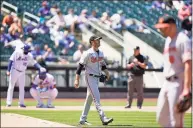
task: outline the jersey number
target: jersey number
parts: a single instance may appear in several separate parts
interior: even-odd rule
[[[169,56],[169,60],[172,65],[175,61],[175,60],[174,56],[170,55],[172,56]]]

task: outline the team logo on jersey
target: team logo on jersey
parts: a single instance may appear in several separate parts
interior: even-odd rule
[[[97,57],[99,58],[95,57],[92,56],[91,59],[92,64],[93,63],[99,62],[104,59],[102,58],[104,57]]]
[[[18,57],[17,61],[21,60],[21,56],[19,56],[19,59]]]

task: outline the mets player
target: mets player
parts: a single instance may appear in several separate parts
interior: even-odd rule
[[[45,71],[47,70],[42,70],[44,71],[39,71],[39,73],[35,78],[32,84],[32,88],[30,89],[30,93],[31,95],[38,103],[36,107],[39,108],[43,108],[45,107],[42,101],[43,96],[45,98],[47,97],[48,98],[47,105],[46,107],[49,108],[54,108],[53,104],[52,106],[52,101],[55,99],[58,94],[58,90],[56,88],[56,83],[54,77],[50,74]]]
[[[157,120],[159,124],[163,127],[183,127],[183,117],[184,115],[175,111],[175,106],[180,97],[187,95],[190,91],[191,85],[191,62],[192,64],[191,55],[191,49],[190,40],[184,32],[178,32],[176,25],[175,19],[171,16],[165,15],[159,19],[158,24],[155,25],[155,28],[159,29],[164,36],[167,37],[165,42],[164,53],[163,51],[164,61],[164,69],[163,74],[164,72],[165,79],[164,83],[159,94],[157,105]]]
[[[12,103],[13,95],[14,85],[15,87],[16,81],[19,85],[19,107],[27,107],[24,104],[24,96],[25,90],[24,92],[25,80],[25,72],[27,67],[30,61],[35,68],[39,70],[43,70],[44,68],[41,67],[33,58],[32,54],[30,52],[30,46],[25,44],[23,48],[19,50],[15,50],[11,56],[9,60],[8,68],[7,71],[7,75],[10,76],[9,79],[9,85],[7,93],[7,107],[10,107]]]
[[[108,118],[106,117],[104,112],[101,107],[100,100],[100,95],[98,87],[99,87],[99,78],[101,74],[101,70],[104,71],[107,77],[107,80],[109,80],[110,76],[105,64],[103,52],[98,49],[100,45],[100,39],[102,39],[102,37],[95,36],[91,36],[89,41],[91,45],[91,48],[84,52],[83,53],[79,62],[79,66],[77,69],[76,73],[76,77],[74,83],[75,88],[78,88],[79,86],[79,81],[82,68],[85,67],[85,78],[87,86],[87,95],[86,100],[84,105],[84,109],[80,118],[80,120],[79,124],[82,125],[92,125],[86,121],[87,117],[90,107],[92,103],[93,100],[103,125],[107,125],[113,121],[113,118]]]

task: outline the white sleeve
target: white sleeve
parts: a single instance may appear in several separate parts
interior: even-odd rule
[[[84,51],[82,55],[81,56],[79,63],[85,65],[86,64],[88,59],[88,54],[89,56],[88,52]]]
[[[46,22],[46,26],[50,27],[51,25],[52,27],[52,23],[55,22],[55,17],[57,16],[53,16],[51,19]]]
[[[29,57],[30,60],[29,60],[33,66],[35,64],[38,62],[32,57],[34,56],[30,53],[28,53]]]
[[[15,50],[11,56],[10,57],[11,62],[12,61],[16,60],[17,54],[17,52]]]
[[[191,41],[188,39],[186,39],[183,43],[182,41],[181,48],[181,55],[182,61],[183,63],[187,61],[188,60],[192,60],[191,55]]]
[[[34,78],[33,84],[38,85],[39,85],[39,75],[36,75],[35,80]]]

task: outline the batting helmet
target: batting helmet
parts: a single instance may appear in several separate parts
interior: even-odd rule
[[[26,54],[31,51],[31,47],[29,45],[25,44],[23,48],[21,49],[23,49],[25,54]]]
[[[40,71],[39,69],[39,78],[43,80],[46,78],[46,74],[47,72],[45,68],[42,69],[45,69]]]

